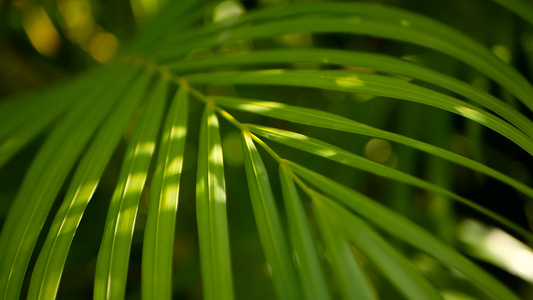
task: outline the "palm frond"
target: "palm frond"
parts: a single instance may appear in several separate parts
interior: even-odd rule
[[[197,235],[201,291],[195,295],[207,299],[234,299],[239,297],[236,262],[244,259],[234,254],[240,230],[255,227],[261,252],[251,254],[262,262],[249,268],[264,268],[265,298],[272,289],[278,299],[373,299],[399,297],[410,299],[444,299],[449,288],[483,298],[519,299],[521,295],[492,272],[465,256],[454,231],[451,238],[423,222],[435,222],[437,227],[457,226],[456,214],[462,218],[463,212],[452,204],[458,202],[467,206],[475,217],[508,231],[531,244],[533,233],[522,221],[500,209],[513,204],[527,217],[533,194],[529,179],[532,166],[524,166],[524,176],[496,164],[526,164],[533,153],[533,88],[521,71],[493,54],[481,41],[432,17],[385,5],[356,2],[299,2],[274,5],[247,11],[237,2],[170,1],[157,15],[143,21],[144,30],[124,48],[117,60],[45,90],[14,97],[0,103],[0,169],[4,174],[34,141],[44,138],[11,202],[0,233],[0,299],[60,299],[62,278],[68,275],[68,256],[76,247],[75,236],[106,176],[117,156],[120,166],[107,213],[98,212],[106,219],[99,252],[93,255],[95,262],[93,293],[95,299],[171,299],[178,286],[174,269],[185,249],[176,244],[176,225],[183,207],[193,204],[196,222],[187,229]],[[302,34],[313,38],[366,36],[441,53],[460,67],[452,72],[409,61],[391,53],[366,52],[354,47],[331,47],[322,41],[292,48],[279,42],[289,34]],[[461,188],[454,165],[493,183],[506,185],[523,199],[484,199]],[[426,274],[412,256],[420,252],[446,268],[441,273],[453,279],[443,283],[435,274]],[[531,24],[533,9],[526,2],[493,0]],[[213,13],[225,5],[238,9],[240,16],[220,21],[210,21]],[[235,224],[233,207],[248,207],[255,224]],[[487,84],[493,81],[503,90],[499,95],[460,74],[463,67]],[[132,268],[135,232],[143,238],[140,271]],[[360,152],[366,143],[367,150],[377,143],[387,149],[387,157],[381,160]],[[434,201],[445,206],[440,217],[422,215]],[[469,144],[471,154],[450,146],[452,140]],[[128,286],[134,272],[140,274],[139,287]],[[241,148],[231,144],[230,133],[238,133]],[[502,145],[487,145],[484,133]],[[518,50],[521,56],[531,56],[526,50]],[[364,99],[354,105],[352,96]],[[247,194],[245,200],[232,196]]]
[[[242,141],[244,157],[244,161],[250,194],[258,231],[266,257],[271,269],[272,278],[279,299],[297,299],[301,298],[301,290],[292,261],[292,257],[286,236],[283,230],[268,176],[264,164],[254,143],[251,133],[245,129],[242,133]]]
[[[98,258],[96,269],[94,292],[94,297],[98,299],[124,298],[125,292],[130,249],[138,205],[148,174],[150,163],[155,150],[156,139],[159,129],[166,97],[166,82],[160,80],[146,103],[146,107],[139,118],[124,158],[117,185],[111,201],[107,216],[104,232]],[[133,99],[127,97],[123,99],[129,102],[131,108],[135,108],[135,98],[143,100],[147,86],[141,86],[141,92],[132,95]],[[151,78],[150,74],[146,74],[142,81],[149,83]]]
[[[152,181],[152,187],[143,246],[142,289],[144,298],[163,299],[170,298],[172,293],[172,259],[175,223],[178,206],[178,195],[184,158],[185,142],[188,126],[188,116],[189,98],[186,91],[179,89],[169,109],[162,133],[157,160],[157,166]]]
[[[223,155],[219,130],[219,122],[212,104],[208,102],[204,111],[200,132],[200,144],[198,154],[198,166],[196,187],[197,191],[196,199],[197,221],[201,261],[205,295],[206,299],[233,299],[231,265],[226,208],[226,192],[223,162]]]

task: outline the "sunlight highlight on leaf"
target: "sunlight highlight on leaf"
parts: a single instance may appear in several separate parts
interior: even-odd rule
[[[171,130],[171,139],[177,139],[185,137],[187,131],[186,127],[181,126],[179,127],[173,127]]]
[[[214,145],[209,154],[209,162],[210,162],[217,165],[222,165],[223,163],[222,158],[220,155],[221,152],[222,154],[222,149],[221,145]]]
[[[484,116],[483,116],[479,113],[478,112],[466,107],[456,106],[456,110],[462,115],[468,118],[478,122],[482,122],[484,120]]]
[[[242,5],[238,2],[234,1],[223,1],[216,6],[213,13],[213,23],[219,23],[231,21],[236,19],[243,14],[245,10]]]
[[[274,102],[264,103],[259,102],[255,103],[252,102],[250,103],[240,105],[240,109],[247,111],[253,111],[257,112],[262,111],[266,111],[282,106],[282,105],[283,104]]]
[[[342,87],[354,87],[363,86],[365,85],[363,81],[359,79],[359,77],[352,75],[353,76],[344,77],[340,77],[336,79],[335,80],[335,84]]]
[[[129,174],[126,180],[125,185],[125,190],[124,197],[129,196],[133,194],[134,195],[139,193],[143,190],[145,179],[146,181],[146,174],[144,173],[136,173],[134,174]],[[136,154],[134,154],[134,157],[138,155],[150,155],[154,152],[143,152],[145,153],[136,152]]]
[[[177,157],[175,157],[172,161],[168,162],[168,172],[167,172],[169,176],[180,174],[181,174],[182,169],[183,165],[183,157],[179,156]],[[185,135],[181,136],[184,137],[185,137]]]

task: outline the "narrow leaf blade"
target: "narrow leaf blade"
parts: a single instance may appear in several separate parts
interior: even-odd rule
[[[142,286],[141,290],[143,299],[171,299],[172,293],[172,263],[175,220],[178,207],[178,196],[184,156],[185,143],[187,131],[188,109],[189,104],[188,94],[181,88],[177,93],[170,107],[163,130],[158,156],[157,165],[152,184],[151,196],[145,230],[142,261]]]
[[[531,137],[533,137],[533,122],[510,105],[482,90],[455,78],[407,61],[381,54],[351,51],[313,48],[307,49],[290,49],[257,51],[231,54],[223,54],[193,59],[186,59],[169,64],[169,68],[175,73],[182,74],[206,70],[211,70],[218,67],[233,67],[243,65],[261,66],[271,64],[305,62],[313,62],[328,65],[332,64],[365,68],[369,68],[376,71],[396,74],[431,83],[464,96],[501,116]]]
[[[324,211],[324,215],[328,217],[328,222],[339,222],[342,229],[347,236],[363,254],[367,256],[369,260],[381,270],[381,271],[396,287],[407,299],[442,299],[438,291],[404,256],[399,253],[362,220],[328,198],[318,193],[315,198],[318,208]]]
[[[17,299],[33,249],[51,207],[70,170],[83,151],[85,146],[118,99],[118,94],[122,93],[124,87],[132,77],[126,75],[112,91],[112,96],[103,95],[108,84],[104,82],[100,85],[95,86],[87,93],[81,95],[75,106],[68,110],[67,114],[55,128],[46,141],[35,158],[9,211],[0,236],[0,244],[9,246],[0,248],[0,295],[6,298]],[[116,75],[113,71],[105,76]],[[131,72],[133,77],[136,72]]]
[[[459,271],[469,278],[469,280],[486,292],[493,295],[499,299],[511,299],[518,300],[517,296],[500,282],[483,270],[467,259],[454,249],[440,241],[427,231],[416,225],[404,217],[395,213],[387,208],[364,196],[321,175],[299,165],[289,161],[284,161],[294,173],[304,179],[318,189],[340,202],[351,210],[359,214],[376,226],[411,245],[432,256],[443,263]]]
[[[475,106],[447,95],[407,82],[403,80],[382,75],[359,73],[348,71],[301,71],[276,70],[272,71],[262,71],[224,72],[200,74],[187,76],[188,80],[195,83],[212,84],[231,84],[278,85],[317,88],[374,95],[415,102],[439,108],[462,116],[485,126],[506,137],[529,153],[533,155],[533,139],[515,127],[490,113]]]
[[[354,299],[378,299],[376,292],[362,266],[356,259],[346,237],[340,229],[339,224],[336,224],[337,220],[328,216],[314,201],[313,204],[313,210],[326,248],[332,265],[333,272],[339,283],[342,297],[347,300]]]
[[[84,212],[99,182],[101,176],[114,151],[140,103],[142,99],[141,97],[133,98],[127,95],[117,104],[116,111],[121,113],[113,113],[102,125],[77,168],[76,172],[61,206],[54,219],[33,271],[28,294],[28,299],[52,299],[56,297],[64,265],[73,239]],[[119,94],[114,96],[118,98]]]
[[[323,111],[289,105],[277,102],[271,102],[228,97],[218,97],[211,97],[217,104],[221,106],[262,115],[295,123],[348,132],[385,139],[405,145],[447,160],[471,169],[477,171],[501,181],[515,188],[530,197],[533,197],[533,189],[526,185],[482,164],[441,148],[404,136],[379,129],[360,123],[344,117]]]
[[[132,139],[129,144],[121,169],[118,182],[109,208],[97,262],[94,290],[94,299],[122,299],[125,295],[126,279],[127,275],[131,242],[140,197],[146,180],[151,159],[155,149],[155,144],[166,97],[166,83],[162,80],[157,83],[154,92],[147,103],[137,124]]]
[[[299,265],[298,271],[306,299],[326,300],[330,298],[326,282],[325,276],[321,267],[313,236],[310,229],[309,222],[292,178],[290,173],[284,168],[280,166],[279,171],[287,217],[293,247],[297,256]]]
[[[200,132],[200,142],[198,160],[197,183],[197,223],[199,236],[202,277],[204,287],[205,299],[233,299],[233,283],[231,271],[231,261],[226,209],[226,198],[223,159],[218,119],[213,108],[207,105],[204,112]]]
[[[513,231],[533,241],[533,235],[513,222],[495,213],[481,205],[475,203],[450,191],[405,173],[401,172],[365,158],[354,154],[319,140],[300,134],[283,130],[254,125],[247,125],[250,131],[267,138],[286,145],[292,147],[318,155],[334,161],[366,171],[381,176],[418,187],[427,190],[449,197],[467,206],[492,219]]]
[[[266,169],[249,132],[243,131],[241,140],[243,148],[244,161],[249,190],[256,223],[263,249],[267,260],[271,267],[275,290],[279,299],[284,300],[301,299],[301,294],[298,279],[293,265],[291,253],[280,220]]]

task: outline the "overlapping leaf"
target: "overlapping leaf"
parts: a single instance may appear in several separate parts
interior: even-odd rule
[[[524,184],[517,181],[482,164],[438,147],[412,139],[407,137],[382,130],[327,112],[318,110],[293,106],[276,102],[270,102],[228,97],[213,97],[213,101],[222,106],[289,121],[291,122],[359,134],[386,139],[429,153],[436,156],[464,166],[495,178],[512,186],[530,197],[533,197],[533,189]]]
[[[56,297],[63,268],[73,239],[86,207],[92,196],[100,180],[102,174],[115,149],[124,133],[140,103],[142,99],[142,88],[146,88],[148,78],[143,78],[144,86],[140,81],[139,90],[133,89],[125,95],[115,109],[121,113],[114,113],[103,123],[96,136],[77,168],[74,178],[71,182],[65,198],[59,210],[56,214],[53,222],[32,274],[32,278],[28,295],[28,299],[47,299]]]
[[[500,299],[518,299],[516,295],[501,283],[452,248],[446,245],[429,233],[406,219],[374,201],[325,177],[299,165],[289,161],[283,162],[288,165],[293,172],[307,181],[315,187],[364,217],[378,227],[394,236],[434,257],[449,266],[456,269],[465,275],[474,283],[487,292],[494,295]]]
[[[309,49],[291,49],[258,51],[210,56],[202,58],[181,60],[167,65],[173,72],[180,74],[201,71],[216,67],[251,65],[259,66],[278,63],[303,62],[314,62],[328,65],[333,64],[366,68],[377,71],[401,75],[428,82],[462,95],[496,113],[517,127],[529,136],[533,138],[533,122],[508,104],[481,90],[457,79],[407,61],[380,54],[350,51],[308,48]]]
[[[266,258],[271,268],[274,285],[278,298],[282,300],[297,299],[301,299],[301,294],[300,285],[292,262],[292,258],[288,243],[283,230],[266,169],[249,132],[243,130],[242,137],[242,142],[244,157],[244,161],[249,190],[256,223],[260,238]]]
[[[143,246],[142,271],[142,295],[144,299],[171,299],[172,291],[172,263],[175,220],[178,206],[178,195],[184,158],[185,140],[187,132],[188,110],[189,103],[188,94],[181,88],[177,93],[169,109],[163,130],[158,154],[156,171],[152,180],[151,200],[149,206]]]
[[[320,88],[333,90],[366,94],[388,97],[405,100],[432,106],[455,113],[479,123],[503,135],[521,147],[529,153],[533,155],[533,139],[501,119],[468,103],[440,93],[427,89],[399,79],[379,75],[339,71],[276,71],[248,72],[233,72],[226,74],[222,72],[192,75],[187,77],[191,82],[207,84],[232,84],[277,85]]]
[[[316,88],[389,97],[425,104],[455,113],[485,126],[506,137],[529,153],[533,154],[533,122],[516,109],[490,94],[459,80],[402,60],[377,54],[323,49],[283,49],[184,59],[191,51],[219,46],[246,39],[260,40],[297,32],[314,34],[335,33],[367,35],[415,44],[445,53],[473,67],[498,83],[527,107],[533,110],[533,87],[523,76],[472,38],[432,19],[396,8],[366,3],[288,3],[250,12],[231,22],[189,28],[213,8],[214,4],[189,0],[173,2],[160,16],[148,21],[144,34],[131,45],[130,54],[123,62],[141,64],[142,71],[112,64],[55,89],[0,104],[0,169],[44,129],[54,126],[27,173],[0,232],[0,299],[18,299],[37,239],[54,202],[70,171],[76,169],[33,269],[28,294],[28,299],[51,299],[56,297],[65,262],[78,225],[116,146],[133,120],[135,130],[129,144],[109,210],[97,265],[94,299],[124,299],[130,251],[138,203],[147,180],[153,155],[159,149],[152,185],[144,239],[141,294],[144,299],[170,299],[172,295],[172,260],[175,223],[188,120],[188,84],[278,85]],[[283,159],[258,138],[263,137],[337,162],[456,199],[492,217],[530,239],[531,233],[444,188],[378,164],[316,139],[289,131],[257,125],[243,125],[217,106],[224,107],[311,126],[387,139],[456,163],[506,183],[531,198],[533,188],[482,164],[438,147],[400,135],[381,130],[326,112],[279,103],[229,97],[203,96],[198,99],[207,103],[201,124],[197,176],[197,211],[203,290],[205,299],[234,299],[226,208],[226,191],[218,111],[241,130],[246,178],[257,228],[278,299],[377,298],[373,280],[367,274],[369,262],[408,299],[440,299],[439,292],[408,260],[372,227],[377,228],[434,257],[445,265],[460,272],[483,291],[499,299],[519,299],[511,290],[455,250],[407,219],[355,191],[295,163]],[[305,71],[275,70],[190,74],[196,72],[228,67],[251,67],[294,62],[309,62],[369,68],[374,71],[405,76],[447,89],[480,104],[502,118],[457,98],[393,77],[344,71]],[[267,170],[255,144],[260,144],[280,165],[280,177],[285,213],[279,213]],[[517,0],[492,0],[532,23],[533,8]],[[165,115],[164,110],[171,81],[181,86]],[[308,199],[301,198],[297,185],[309,196],[314,214],[307,214]],[[291,237],[289,244],[284,228],[285,220]],[[317,249],[317,238],[327,249]],[[331,273],[338,290],[331,286]]]
[[[449,197],[470,207],[506,226],[510,229],[533,241],[533,235],[528,231],[523,229],[519,226],[512,222],[487,209],[482,206],[442,188],[417,178],[385,166],[316,139],[296,133],[278,129],[252,125],[247,125],[251,132],[294,148],[312,153],[340,163],[354,167],[363,170],[391,179],[421,188]]]
[[[167,86],[165,81],[160,80],[156,85],[152,94],[147,102],[144,110],[135,127],[135,131],[127,149],[118,180],[108,211],[103,237],[98,256],[94,288],[94,299],[119,299],[124,298],[125,292],[130,250],[134,225],[137,213],[138,205],[148,174],[149,165],[154,152],[161,119],[166,98]],[[145,96],[143,92],[132,95],[136,97]]]
[[[325,277],[316,248],[314,239],[304,207],[298,194],[298,192],[290,174],[282,167],[280,167],[280,177],[283,193],[283,197],[287,214],[287,218],[290,230],[291,241],[292,247],[296,254],[299,267],[298,271],[304,294],[306,299],[326,300],[331,299],[328,290]]]
[[[279,15],[286,16],[302,14],[331,12],[351,15],[347,17],[331,16],[296,17],[269,22],[265,22],[255,26],[244,26],[231,29],[206,37],[200,37],[186,43],[181,42],[178,46],[164,48],[159,50],[156,56],[157,61],[169,61],[181,57],[191,50],[212,47],[228,42],[246,39],[256,39],[270,37],[295,32],[322,33],[342,33],[363,34],[407,42],[417,44],[443,52],[471,65],[495,80],[507,89],[531,109],[533,109],[533,87],[519,73],[492,54],[486,48],[465,35],[429,18],[402,10],[386,6],[363,3],[336,3],[332,6],[327,3],[318,3],[310,4],[306,3],[273,8],[269,11],[264,12],[258,19]]]
[[[233,283],[231,271],[231,263],[226,208],[226,197],[223,158],[218,119],[212,107],[208,104],[205,109],[202,119],[200,134],[200,143],[198,155],[198,165],[196,189],[196,198],[197,221],[200,249],[203,286],[206,299],[233,299]]]
[[[131,76],[126,76],[110,91],[102,90],[110,83],[105,81],[100,82],[100,85],[84,95],[80,95],[80,101],[70,110],[68,114],[54,130],[40,150],[27,173],[18,194],[11,207],[0,236],[0,245],[7,245],[0,248],[0,296],[7,298],[18,298],[26,269],[38,236],[54,200],[67,175],[91,137],[107,114],[112,108],[118,97],[129,83]],[[112,71],[109,75],[114,75]]]

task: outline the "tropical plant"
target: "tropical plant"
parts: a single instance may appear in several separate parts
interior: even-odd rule
[[[507,20],[501,27],[482,19],[484,33],[469,32],[456,15],[445,22],[395,6],[363,2],[297,2],[272,5],[248,4],[249,12],[238,2],[225,1],[221,3],[175,0],[143,23],[143,30],[111,61],[49,88],[11,97],[0,103],[0,165],[2,177],[14,177],[16,182],[1,185],[6,211],[0,236],[0,299],[82,298],[87,284],[94,285],[94,299],[169,299],[174,297],[214,299],[343,299],[478,299],[524,299],[530,277],[487,252],[493,250],[479,243],[485,229],[500,233],[524,252],[521,262],[527,269],[531,252],[525,244],[533,241],[527,222],[533,191],[529,182],[533,150],[533,88],[523,74],[531,74],[522,62],[517,70],[510,64],[532,59],[529,23],[533,25],[533,8],[518,0],[482,1],[475,6]],[[456,233],[469,224],[478,229],[470,239]],[[497,272],[491,264],[522,278]],[[59,282],[70,282],[63,294]],[[201,293],[196,278],[201,275]],[[195,254],[197,233],[199,255]]]

